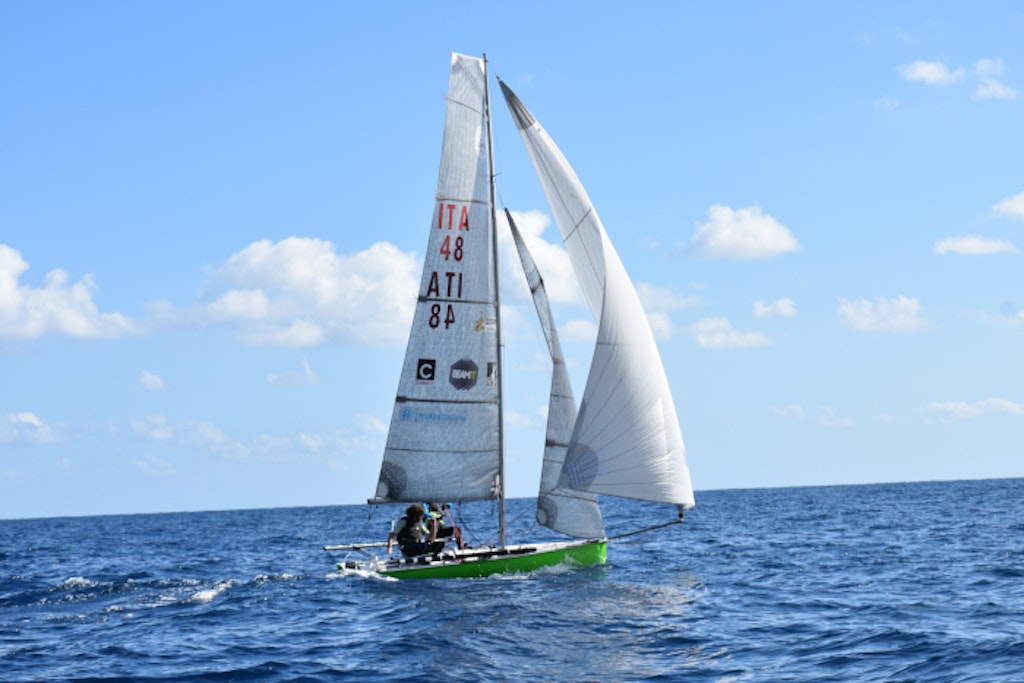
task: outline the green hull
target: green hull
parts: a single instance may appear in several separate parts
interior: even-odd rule
[[[545,567],[560,565],[583,566],[602,564],[607,560],[607,540],[594,541],[538,544],[527,546],[512,546],[503,550],[495,549],[462,551],[441,559],[410,561],[389,561],[375,568],[382,575],[402,579],[473,578],[505,573],[526,573]]]

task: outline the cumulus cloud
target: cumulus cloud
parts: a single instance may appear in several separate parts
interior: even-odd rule
[[[158,375],[145,370],[143,370],[140,374],[137,384],[142,389],[146,391],[156,392],[164,390],[166,387],[165,383],[161,376]]]
[[[996,216],[1012,218],[1018,220],[1024,221],[1024,192],[1021,193],[1000,202],[993,206],[993,212]]]
[[[963,68],[957,68],[952,70],[943,63],[919,60],[909,64],[900,66],[897,70],[900,75],[908,81],[921,82],[928,85],[941,86],[954,84],[963,80],[966,73]]]
[[[770,338],[765,334],[758,332],[742,332],[735,330],[729,320],[723,317],[701,319],[691,326],[690,331],[701,348],[713,349],[763,347],[771,344]]]
[[[415,257],[386,242],[378,243],[363,251],[350,255],[338,254],[332,243],[317,239],[292,237],[276,242],[266,240],[255,242],[233,256],[213,273],[206,301],[193,311],[184,313],[173,312],[165,305],[152,307],[158,318],[177,317],[178,322],[199,322],[234,326],[241,341],[253,345],[308,347],[331,341],[365,346],[396,346],[405,342],[413,315],[419,267]]]
[[[792,299],[787,297],[768,303],[758,300],[753,301],[753,311],[755,318],[775,318],[777,317],[790,318],[797,316],[797,310],[795,304]]]
[[[1024,415],[1024,404],[1019,403],[999,398],[992,398],[972,403],[962,402],[935,402],[927,404],[928,410],[945,417],[957,419],[971,419],[986,415],[997,415],[1001,414],[1019,416]]]
[[[926,325],[927,321],[920,317],[920,307],[918,299],[902,296],[894,298],[877,297],[874,301],[865,300],[851,301],[840,297],[838,311],[840,319],[844,324],[856,330],[865,331],[910,332],[920,329]]]
[[[697,230],[691,242],[701,255],[708,258],[739,259],[765,259],[800,250],[800,245],[788,229],[771,216],[763,212],[759,206],[737,209],[715,204],[708,210],[709,222],[697,224]]]
[[[0,443],[19,444],[41,444],[59,441],[56,431],[32,412],[14,412],[0,415]]]
[[[555,229],[555,242],[548,242],[543,236],[551,222],[550,217],[541,211],[517,212],[513,211],[513,219],[542,277],[549,300],[553,304],[585,304],[585,298],[576,278],[568,252],[562,245],[561,238]],[[514,255],[511,259],[515,262],[510,265],[516,280],[522,282],[525,288],[525,282],[518,256]],[[515,252],[509,232],[504,230],[498,232],[506,243],[503,247],[503,252],[511,254]],[[499,221],[505,221],[504,215],[500,214]],[[530,298],[527,289],[523,298]]]
[[[982,255],[988,255],[1006,253],[1017,253],[1016,247],[1008,241],[985,237],[978,235],[969,235],[965,236],[945,238],[936,242],[933,249],[936,254]]]
[[[42,289],[20,283],[20,278],[30,267],[18,251],[4,244],[0,244],[0,336],[19,339],[36,339],[50,334],[89,339],[102,338],[114,338],[137,332],[136,324],[120,313],[101,313],[93,299],[97,291],[94,275],[88,274],[72,284],[68,272],[58,269],[46,273]]]

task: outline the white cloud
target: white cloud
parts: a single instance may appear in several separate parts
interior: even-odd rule
[[[515,212],[511,214],[542,277],[549,300],[553,304],[585,304],[585,298],[576,278],[569,255],[563,246],[556,230],[556,243],[548,242],[542,237],[551,222],[550,217],[541,211]],[[518,256],[515,252],[509,232],[503,230],[498,232],[508,243],[503,251],[513,254],[515,278],[525,283]],[[500,214],[499,220],[504,220],[504,215]],[[529,297],[528,289],[524,297]]]
[[[968,235],[966,236],[945,238],[936,242],[933,248],[934,252],[939,254],[986,255],[1005,253],[1017,253],[1017,249],[1008,241],[985,237],[978,235]]]
[[[1024,191],[1012,197],[1002,201],[993,206],[993,213],[998,216],[1006,217],[1024,221]]]
[[[672,335],[672,324],[670,316],[671,311],[686,307],[694,306],[699,304],[699,297],[683,295],[669,288],[661,288],[642,282],[637,284],[637,292],[655,337],[660,340],[669,340]]]
[[[900,66],[897,70],[902,77],[909,81],[922,82],[929,85],[950,85],[962,81],[966,73],[963,68],[958,68],[951,71],[944,63],[919,60],[907,65]]]
[[[1014,88],[1008,86],[997,78],[1004,72],[1005,68],[1001,59],[981,59],[976,62],[970,73],[980,81],[970,96],[975,100],[1012,100],[1017,98],[1018,94]],[[921,82],[933,86],[946,86],[963,82],[969,71],[962,68],[951,69],[944,63],[919,60],[907,65],[900,66],[897,70],[903,78],[909,81]]]
[[[768,304],[756,299],[753,303],[754,308],[753,313],[756,318],[773,318],[777,317],[790,318],[797,316],[797,310],[795,304],[792,299],[787,297]]]
[[[405,343],[412,318],[418,282],[419,266],[414,256],[383,241],[353,255],[338,255],[332,243],[316,239],[292,237],[275,243],[268,240],[255,242],[233,256],[215,272],[210,285],[213,294],[194,316],[202,322],[230,324],[236,327],[239,338],[247,344],[295,347],[307,347],[331,341],[365,346],[393,346]],[[158,317],[167,320],[177,316],[179,322],[191,316],[175,314],[164,304],[154,308]]]
[[[146,391],[156,392],[164,390],[166,387],[165,383],[161,376],[150,372],[144,369],[140,374],[137,384],[139,387]]]
[[[269,384],[276,385],[310,385],[319,383],[319,377],[312,371],[308,360],[302,359],[303,372],[294,372],[272,373],[266,378]]]
[[[712,349],[731,348],[744,348],[768,346],[772,343],[768,336],[759,332],[740,332],[734,329],[728,319],[720,317],[701,319],[691,326],[690,330],[700,347]]]
[[[597,338],[598,329],[596,323],[590,320],[574,319],[568,321],[563,325],[559,325],[559,338],[567,343],[593,343]]]
[[[920,317],[920,305],[916,298],[901,296],[892,299],[877,297],[874,302],[866,300],[850,301],[844,298],[839,299],[839,317],[843,323],[855,330],[865,331],[911,332],[922,328],[927,324],[926,320]]]
[[[244,326],[239,332],[239,337],[243,342],[252,346],[276,346],[296,348],[316,346],[328,340],[328,331],[324,325],[316,321],[304,320],[280,321],[270,321]],[[386,345],[382,343],[375,344],[366,339],[366,345]]]
[[[970,98],[976,100],[1013,100],[1017,98],[1017,91],[1010,87],[994,79],[986,79],[975,88]]]
[[[270,303],[265,293],[261,290],[234,290],[227,292],[206,307],[207,311],[213,319],[220,321],[233,319],[258,320],[265,318],[269,314]]]
[[[55,442],[59,440],[56,431],[31,412],[16,412],[14,413],[0,414],[0,443],[21,444],[39,444]]]
[[[800,250],[798,242],[788,229],[771,216],[764,213],[758,205],[735,210],[730,207],[715,204],[708,211],[708,223],[698,223],[692,242],[699,252],[707,258],[742,259],[765,259]]]
[[[992,99],[1011,100],[1016,99],[1017,93],[1014,89],[997,80],[996,76],[1001,76],[1004,70],[1004,65],[1001,59],[983,59],[976,62],[974,69],[975,74],[982,80],[972,95],[972,99],[980,100],[985,99]]]
[[[129,318],[119,313],[100,313],[93,299],[97,291],[93,275],[89,273],[73,284],[67,272],[57,269],[46,274],[42,289],[19,283],[22,274],[30,268],[18,251],[4,244],[0,244],[0,336],[21,339],[36,339],[49,334],[63,335],[79,338],[114,338],[137,332],[136,326]]]
[[[657,287],[648,283],[640,282],[636,287],[638,295],[645,310],[651,311],[664,310],[676,310],[682,308],[697,306],[701,303],[698,296],[682,294],[670,288]]]
[[[992,415],[1003,414],[1019,416],[1024,415],[1024,404],[1017,403],[1004,399],[992,398],[973,403],[961,402],[935,402],[928,404],[928,410],[946,417],[960,419],[970,419],[986,415]]]

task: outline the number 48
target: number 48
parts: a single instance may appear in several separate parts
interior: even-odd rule
[[[440,248],[440,253],[445,256],[445,259],[454,258],[454,260],[459,261],[463,258],[463,237],[460,236],[455,239],[454,246],[452,250],[451,235],[446,236]]]

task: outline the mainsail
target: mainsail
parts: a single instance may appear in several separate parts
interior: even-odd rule
[[[452,54],[443,144],[436,196],[420,288],[375,497],[371,503],[487,499],[497,497],[500,460],[499,351],[497,286],[494,256],[489,130],[485,63],[482,59]]]
[[[584,394],[559,484],[567,488],[691,507],[694,501],[684,447],[672,396],[652,331],[634,287],[575,172],[543,128],[508,87],[498,81],[542,185],[592,313],[598,321],[598,337]]]
[[[543,462],[537,507],[537,521],[558,532],[581,538],[599,538],[604,536],[601,514],[596,495],[560,486],[560,480],[576,418],[576,407],[563,355],[542,278],[510,213],[506,208],[505,213],[531,292],[552,361],[552,374]]]

